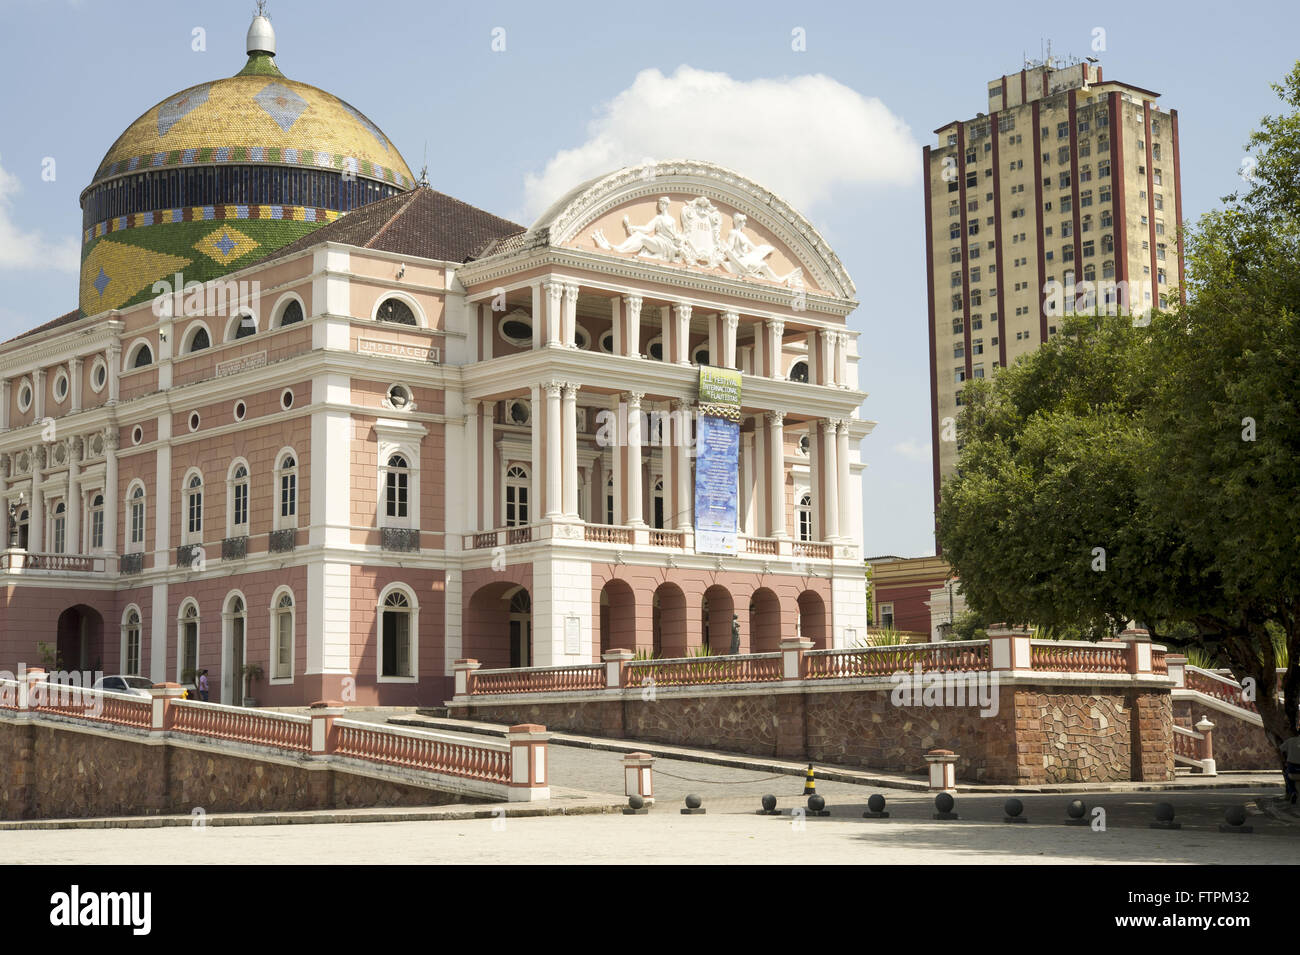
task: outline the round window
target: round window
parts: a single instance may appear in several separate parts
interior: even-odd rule
[[[404,386],[399,384],[393,384],[388,391],[388,400],[392,407],[399,409],[405,409],[410,405],[411,399],[410,391]]]
[[[517,425],[525,425],[529,423],[531,410],[528,402],[521,400],[515,400],[508,403],[507,410],[510,422]]]
[[[107,366],[102,360],[97,360],[92,370],[91,379],[92,389],[96,392],[101,391],[106,383],[107,377]]]
[[[200,424],[200,415],[196,412],[192,412],[189,418],[189,428],[191,432],[198,431]]]
[[[234,407],[234,418],[236,422],[244,420],[246,413],[246,404],[242,401],[237,401]]]
[[[31,407],[33,394],[30,385],[24,382],[20,389],[18,397],[18,406],[20,411],[25,412]]]
[[[608,331],[601,335],[599,342],[599,346],[602,351],[609,354],[613,354],[613,331]]]
[[[57,400],[61,402],[65,399],[68,393],[69,382],[65,373],[60,372],[54,383],[54,394]]]
[[[138,425],[134,427],[132,434],[132,441],[134,445],[139,445],[143,439],[143,429]]]
[[[282,394],[281,399],[281,404],[283,409],[287,410],[292,407],[294,399],[293,391],[289,389],[285,389]]]

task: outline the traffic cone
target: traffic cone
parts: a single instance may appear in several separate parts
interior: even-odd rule
[[[808,764],[803,794],[805,797],[816,794],[813,764]]]

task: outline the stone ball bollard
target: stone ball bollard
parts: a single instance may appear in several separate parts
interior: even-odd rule
[[[889,817],[889,812],[885,811],[886,800],[883,795],[877,793],[871,795],[868,800],[867,809],[863,814],[863,818],[873,818],[880,819]]]
[[[822,816],[829,815],[829,811],[825,810],[825,801],[824,797],[815,794],[808,797],[807,804],[808,814],[813,815]]]
[[[951,794],[947,792],[940,792],[935,798],[934,803],[936,810],[932,817],[937,820],[949,820],[959,818],[957,813],[953,811],[955,804],[955,800]]]
[[[1020,799],[1012,797],[1006,800],[1004,804],[1004,823],[1026,823],[1027,819],[1023,815],[1024,804]]]
[[[1088,825],[1088,821],[1086,817],[1087,811],[1087,805],[1082,799],[1074,799],[1067,806],[1067,818],[1064,824],[1079,826]]]
[[[628,800],[630,808],[637,809],[643,808],[645,804],[643,797],[637,794],[634,794],[630,796]]]
[[[1237,826],[1243,825],[1247,817],[1246,809],[1241,806],[1231,806],[1226,811],[1225,816],[1226,820],[1230,825]]]
[[[1175,813],[1174,806],[1168,802],[1161,802],[1155,805],[1155,815],[1156,821],[1150,824],[1150,828],[1163,829],[1181,829],[1181,823],[1174,822]]]
[[[762,808],[756,811],[758,815],[780,815],[780,811],[776,809],[777,801],[776,797],[771,794],[765,794],[761,799]]]
[[[688,794],[685,798],[685,808],[681,810],[681,814],[703,814],[707,811],[702,808],[702,800],[700,796],[696,794]]]

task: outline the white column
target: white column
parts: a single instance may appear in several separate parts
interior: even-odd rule
[[[9,378],[0,383],[0,429],[8,430],[10,426],[11,392],[12,384]]]
[[[576,518],[578,514],[578,479],[576,425],[576,396],[579,386],[565,382],[562,393],[563,479],[563,511],[566,516]]]
[[[838,503],[840,537],[853,540],[856,536],[848,526],[850,513],[850,472],[848,419],[841,419],[837,422],[836,445],[836,459],[837,475],[836,480]]]
[[[768,458],[770,466],[769,477],[770,528],[769,537],[787,537],[785,516],[785,484],[783,420],[785,413],[778,411],[767,412],[767,419],[769,427],[769,453]]]
[[[689,344],[690,336],[690,323],[692,311],[692,305],[680,303],[673,307],[674,317],[674,338],[675,352],[674,361],[678,364],[690,364]]]
[[[740,436],[741,446],[740,467],[739,471],[740,501],[738,520],[740,532],[752,536],[756,536],[754,519],[752,512],[754,501],[754,433],[742,431]]]
[[[543,283],[538,282],[531,285],[532,299],[532,307],[531,312],[533,333],[532,334],[532,346],[534,350],[542,348],[542,329],[545,319],[543,287]]]
[[[44,521],[44,492],[39,489],[42,476],[41,472],[40,453],[44,450],[38,445],[32,449],[32,481],[31,504],[29,522],[29,529],[28,550],[32,552],[40,552],[44,551],[43,543]]]
[[[690,402],[674,402],[674,442],[672,450],[675,457],[675,488],[673,496],[676,517],[675,526],[679,529],[690,530],[693,526],[693,487],[691,479],[691,456],[688,451],[694,407]]]
[[[561,329],[563,346],[571,348],[576,348],[576,308],[579,286],[575,284],[564,284],[563,289],[562,322]]]
[[[785,323],[779,320],[768,320],[765,324],[767,332],[767,340],[765,350],[768,359],[767,366],[767,376],[776,379],[784,378],[782,343]]]
[[[464,454],[466,479],[465,484],[466,498],[465,502],[466,530],[470,532],[478,531],[481,526],[479,522],[480,511],[479,490],[481,483],[479,479],[479,469],[481,465],[481,456],[479,452],[479,441],[481,430],[479,423],[479,415],[480,401],[466,401],[466,414],[464,420]]]
[[[561,392],[562,386],[560,382],[552,381],[544,384],[546,395],[546,444],[544,451],[546,465],[545,516],[549,518],[559,516],[562,511],[561,425]]]
[[[640,357],[640,316],[643,302],[643,298],[638,295],[624,296],[622,300],[626,315],[626,325],[627,333],[623,343],[624,349],[623,354],[628,357]]]
[[[44,370],[38,369],[32,373],[34,401],[34,420],[39,422],[45,415],[45,382],[46,374]]]
[[[74,438],[67,442],[69,466],[69,484],[66,504],[67,524],[65,530],[65,552],[72,554],[84,553],[81,546],[81,518],[83,503],[80,481],[80,471],[82,439]]]
[[[74,414],[82,409],[82,369],[83,361],[79,358],[72,358],[69,362],[69,373],[70,411]]]
[[[615,296],[610,299],[611,309],[612,349],[614,355],[625,355],[625,349],[623,344],[625,337],[625,331],[623,327],[623,318],[621,306],[622,302],[621,297]]]
[[[675,326],[672,306],[665,305],[658,307],[661,344],[661,358],[664,363],[675,363],[675,348],[674,344]]]
[[[153,491],[154,549],[158,568],[170,567],[171,487],[171,415],[165,412],[156,418],[157,436],[155,458],[155,478]],[[324,500],[320,501],[319,510],[315,490],[313,492],[311,516],[313,525],[320,524],[323,528],[326,522]],[[320,454],[326,443],[313,440],[312,445],[314,453]]]
[[[119,508],[123,505],[119,498],[119,477],[117,451],[118,433],[116,428],[109,428],[106,434],[105,447],[104,531],[104,550],[110,554],[119,553],[117,539]],[[110,574],[116,574],[118,566],[115,562],[108,569]],[[124,546],[120,552],[126,552]]]
[[[836,425],[834,421],[828,419],[820,423],[822,434],[820,445],[821,455],[818,464],[822,498],[822,512],[824,516],[824,526],[820,529],[823,540],[837,540],[840,535],[837,452]]]
[[[561,344],[560,337],[561,316],[563,301],[564,287],[562,283],[555,281],[543,282],[543,288],[546,294],[545,340],[547,347],[556,347]]]
[[[615,417],[616,429],[609,456],[614,483],[614,502],[613,523],[617,525],[625,523],[623,498],[625,475],[623,456],[623,447],[626,433],[625,406],[622,394],[616,394],[611,397],[612,411]],[[604,514],[604,489],[601,488],[601,513]]]
[[[119,401],[120,389],[121,343],[116,340],[110,343],[107,356],[108,402],[110,404],[115,404]]]
[[[723,313],[723,326],[722,365],[727,368],[734,369],[738,367],[736,361],[736,345],[739,316],[736,311],[728,311]]]
[[[495,402],[483,402],[482,409],[480,440],[478,446],[480,457],[479,477],[482,487],[480,508],[481,512],[479,527],[484,531],[496,529],[495,505],[497,500],[497,473],[495,463]],[[530,508],[537,506],[530,496]],[[536,412],[536,403],[532,407]],[[531,474],[536,474],[535,467]]]
[[[624,523],[635,526],[644,525],[642,499],[642,460],[641,443],[642,439],[640,419],[641,405],[644,393],[632,392],[626,394],[627,412],[627,455],[626,468],[627,496],[627,512]]]
[[[847,333],[840,333],[835,335],[835,376],[836,384],[842,388],[848,388],[847,365],[847,352],[849,337]]]

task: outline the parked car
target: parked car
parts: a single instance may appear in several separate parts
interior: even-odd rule
[[[143,677],[128,675],[112,675],[99,678],[93,685],[93,689],[104,691],[122,693],[145,697],[150,697],[149,690],[153,685],[152,681]]]

